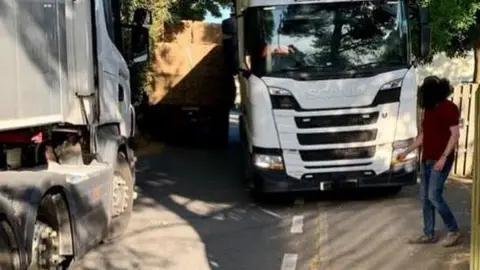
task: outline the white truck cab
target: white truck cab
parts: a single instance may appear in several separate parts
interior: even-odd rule
[[[395,158],[417,135],[417,84],[409,24],[409,10],[405,0],[385,1],[350,1],[332,0],[306,1],[284,0],[238,0],[235,4],[236,29],[230,28],[237,38],[242,103],[240,124],[245,174],[250,186],[260,193],[270,193],[330,189],[344,187],[384,187],[396,192],[403,186],[416,183],[418,153],[414,152],[401,162]],[[429,31],[426,19],[426,10],[421,8],[421,54],[428,55]]]

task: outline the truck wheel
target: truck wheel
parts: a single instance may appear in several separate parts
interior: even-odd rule
[[[387,187],[383,189],[383,193],[389,196],[394,196],[401,192],[401,190],[404,188],[401,186],[395,186],[391,187]]]
[[[32,240],[32,258],[29,270],[52,270],[50,269],[61,270],[68,269],[66,258],[59,254],[59,236],[58,232],[52,227],[45,223],[41,221],[37,220],[35,223],[33,239]]]
[[[68,269],[72,258],[72,256],[64,256],[60,255],[59,244],[60,246],[60,225],[58,219],[61,209],[66,209],[66,205],[63,199],[59,198],[60,194],[47,194],[41,201],[34,227],[31,250],[32,257],[29,270],[49,270],[53,269],[58,270]],[[64,237],[72,237],[69,230],[69,235]],[[60,199],[59,204],[54,201]]]
[[[0,269],[11,269],[15,270],[20,269],[20,263],[18,251],[13,247],[17,246],[11,241],[16,241],[13,239],[13,235],[9,234],[8,232],[10,228],[6,222],[0,222]]]
[[[248,149],[248,145],[244,129],[243,128],[242,124],[240,124],[239,132],[240,136],[241,161],[242,179],[245,185],[250,189],[253,187],[251,168],[251,164],[250,155]]]
[[[239,122],[240,147],[241,149],[241,159],[242,179],[247,187],[250,195],[255,202],[260,203],[264,203],[268,202],[269,198],[263,191],[261,187],[261,183],[255,180],[253,173],[253,167],[252,160],[250,156],[250,153],[248,149],[248,144],[244,127],[243,118],[244,117],[240,117]]]
[[[213,119],[211,123],[211,133],[209,137],[210,144],[213,148],[223,150],[228,148],[229,142],[230,120],[230,110],[219,110],[213,113],[216,115],[212,115]]]
[[[266,203],[269,199],[263,191],[261,183],[255,179],[252,168],[253,166],[252,162],[248,148],[242,145],[242,165],[243,179],[245,184],[246,184],[250,194],[254,201],[258,203]]]
[[[106,242],[110,242],[121,236],[127,228],[130,220],[133,209],[133,202],[134,186],[133,182],[132,171],[126,157],[123,153],[119,152],[117,157],[117,161],[115,169],[114,178],[113,198],[112,201],[113,213],[112,222],[109,228],[108,234],[104,241]]]
[[[217,149],[223,150],[228,148],[229,142],[229,126],[221,123],[220,122],[221,126],[214,128],[212,139],[213,146],[216,150]]]

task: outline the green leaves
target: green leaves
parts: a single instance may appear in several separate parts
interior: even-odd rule
[[[207,12],[211,13],[215,17],[221,17],[221,7],[225,7],[230,4],[231,4],[231,0],[169,0],[173,2],[172,6],[171,4],[170,12],[174,20],[183,20],[181,19],[190,20],[203,20],[207,14]]]
[[[428,4],[430,11],[430,18],[432,33],[432,49],[436,52],[446,52],[449,57],[464,55],[467,51],[471,50],[475,41],[479,39],[477,21],[477,15],[480,10],[480,0],[430,0]]]

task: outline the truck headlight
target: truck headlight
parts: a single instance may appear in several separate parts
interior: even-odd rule
[[[295,109],[299,107],[298,104],[290,91],[282,88],[276,87],[270,87],[268,88],[272,104],[272,108],[274,109],[289,110]]]
[[[393,145],[392,160],[391,165],[394,166],[400,165],[408,163],[416,162],[418,157],[418,150],[414,150],[407,155],[404,160],[399,160],[398,161],[397,156],[406,151],[409,145],[413,143],[413,139],[410,140],[394,142]]]
[[[404,160],[401,161],[397,160],[397,156],[406,150],[406,148],[402,148],[404,149],[395,149],[393,150],[392,159],[392,164],[396,164],[403,163],[413,160],[416,160],[418,156],[418,150],[415,150],[409,153]]]
[[[256,167],[264,169],[273,170],[282,170],[284,169],[283,160],[281,156],[275,155],[255,154],[254,154],[253,158],[253,162]]]
[[[400,78],[395,80],[394,80],[387,83],[383,85],[380,89],[381,90],[386,90],[398,88],[402,87],[403,79],[404,78]]]
[[[281,96],[292,96],[292,93],[288,90],[282,88],[276,87],[268,87],[270,95]]]

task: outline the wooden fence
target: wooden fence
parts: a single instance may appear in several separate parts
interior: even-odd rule
[[[461,115],[460,126],[460,137],[457,149],[455,155],[455,162],[451,174],[460,177],[472,177],[473,175],[474,145],[475,123],[477,116],[475,110],[475,94],[479,87],[477,84],[469,84],[456,87],[453,94],[451,95],[450,99],[459,107]]]

